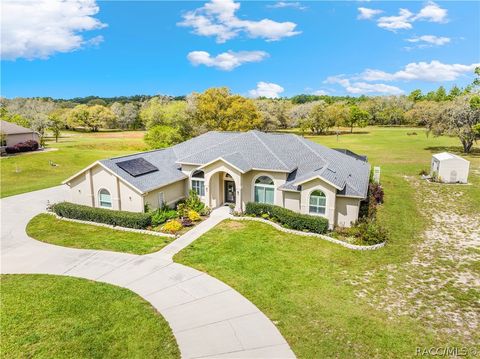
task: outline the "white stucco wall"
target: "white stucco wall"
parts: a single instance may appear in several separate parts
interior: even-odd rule
[[[139,193],[130,186],[122,181],[117,177],[106,170],[100,165],[96,165],[91,168],[78,175],[69,182],[70,190],[70,198],[71,202],[88,206],[99,207],[99,190],[104,189],[110,192],[112,203],[112,209],[136,212],[143,212],[144,209],[143,198]]]
[[[286,183],[287,173],[283,172],[279,172],[261,171],[253,170],[246,173],[242,176],[243,185],[242,186],[242,208],[245,209],[246,203],[254,201],[254,183],[257,178],[261,176],[267,176],[272,178],[275,187],[274,198],[274,204],[280,206],[284,206],[283,191],[277,189],[284,184]]]
[[[69,183],[70,189],[69,191],[70,195],[70,201],[73,203],[89,206],[93,206],[93,196],[91,187],[91,183],[90,170],[88,170],[71,180],[70,185]]]
[[[284,202],[283,207],[284,207],[291,210],[296,212],[300,212],[300,204],[301,196],[300,192],[284,191],[283,192],[283,198]]]
[[[310,194],[315,190],[321,190],[325,194],[326,198],[326,209],[324,217],[328,219],[330,228],[333,228],[335,221],[336,190],[336,188],[329,184],[317,178],[303,184],[302,183],[301,199],[300,212],[305,214],[309,214],[309,204]]]
[[[360,199],[355,198],[341,197],[336,196],[335,215],[335,225],[343,227],[350,227],[358,218],[360,202]]]
[[[145,197],[145,201],[149,206],[150,209],[155,209],[159,207],[160,201],[160,192],[164,192],[164,200],[167,205],[172,206],[178,201],[186,197],[188,190],[187,186],[188,186],[187,180],[181,180],[155,190],[146,194]]]
[[[222,172],[228,173],[231,176],[235,183],[236,191],[236,205],[235,209],[239,211],[241,210],[242,196],[242,187],[243,185],[241,173],[237,169],[221,160],[219,160],[203,168],[205,175],[205,194],[206,204],[213,208],[220,206],[224,203],[223,188],[223,181]]]
[[[136,212],[144,212],[144,204],[143,197],[138,192],[133,189],[128,185],[122,181],[119,181],[120,201],[121,206],[121,210],[125,211]]]

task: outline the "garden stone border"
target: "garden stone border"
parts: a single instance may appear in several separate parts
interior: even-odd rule
[[[174,235],[166,233],[147,230],[137,229],[125,227],[109,225],[109,224],[100,223],[69,218],[60,216],[55,213],[46,211],[45,213],[54,216],[58,219],[66,221],[103,227],[128,232],[132,232],[136,233],[152,235],[161,237],[176,238],[178,237]]]
[[[349,249],[356,250],[364,251],[369,250],[376,250],[385,246],[386,242],[381,243],[373,245],[358,245],[352,244],[324,235],[315,233],[298,231],[298,230],[287,229],[276,223],[266,219],[255,217],[247,217],[243,216],[239,217],[231,216],[231,219],[240,221],[245,220],[255,221],[263,223],[270,225],[279,230],[286,233],[294,234],[302,236],[315,237],[328,241],[332,243],[338,244]]]

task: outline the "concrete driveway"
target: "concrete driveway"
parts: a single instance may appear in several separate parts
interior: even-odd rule
[[[151,303],[164,317],[169,323],[175,336],[183,358],[295,358],[288,344],[270,320],[253,304],[226,284],[200,271],[172,262],[172,256],[225,217],[225,212],[220,211],[214,212],[211,218],[157,253],[143,256],[106,251],[74,249],[52,245],[37,241],[27,236],[24,229],[33,216],[44,211],[48,202],[54,203],[66,199],[66,188],[60,186],[1,199],[1,273],[41,273],[79,277],[112,284],[130,289]]]

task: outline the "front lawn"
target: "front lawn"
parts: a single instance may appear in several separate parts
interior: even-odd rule
[[[172,238],[118,230],[86,224],[77,223],[59,219],[50,214],[39,214],[30,221],[27,226],[27,234],[31,237],[40,241],[62,246],[87,249],[91,249],[106,250],[136,254],[145,254],[155,252],[161,249],[173,240]]]
[[[1,326],[2,338],[0,346],[3,358],[119,358],[127,356],[131,358],[179,358],[180,354],[174,337],[166,321],[152,308],[150,304],[129,290],[106,284],[75,278],[45,275],[3,275],[0,282],[2,294],[1,309]]]
[[[349,250],[314,237],[306,237],[283,233],[266,224],[255,222],[225,221],[174,257],[175,261],[205,271],[232,286],[259,307],[277,326],[299,358],[358,357],[364,358],[379,357],[408,357],[413,355],[416,345],[430,343],[428,329],[407,318],[390,321],[387,315],[359,301],[349,281],[357,271],[372,269],[384,261],[390,253],[383,250],[362,252]]]

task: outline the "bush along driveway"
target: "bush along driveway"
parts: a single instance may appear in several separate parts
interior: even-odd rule
[[[2,209],[1,250],[2,273],[43,273],[79,277],[112,284],[130,289],[151,303],[169,323],[181,352],[182,358],[234,356],[248,358],[256,357],[267,358],[291,358],[295,357],[289,346],[276,327],[256,306],[230,287],[218,280],[204,273],[186,266],[172,262],[171,257],[175,251],[171,247],[167,246],[171,252],[159,252],[144,256],[122,253],[60,247],[32,240],[25,232],[25,227],[30,219],[44,210],[48,202],[58,202],[65,198],[64,190],[61,186],[6,198],[1,200]],[[188,233],[197,230],[200,235],[207,225],[207,220]],[[191,237],[184,245],[191,242]]]

